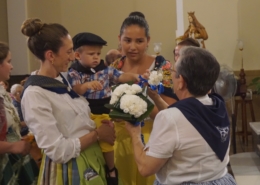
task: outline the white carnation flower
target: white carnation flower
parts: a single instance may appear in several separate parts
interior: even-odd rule
[[[142,88],[138,85],[137,84],[133,84],[131,87],[131,88],[135,95],[136,94],[141,93],[142,92]]]
[[[119,98],[116,96],[111,96],[110,104],[113,104],[117,102]]]
[[[118,86],[117,86],[112,93],[111,97],[110,104],[112,104],[116,103],[121,96],[126,92],[124,91],[128,91],[131,87],[130,85],[126,84],[122,84]]]
[[[112,96],[114,93],[114,95],[119,97],[120,96],[125,92],[125,90],[131,89],[130,88],[131,86],[127,84],[122,84],[120,85],[114,89],[113,93],[112,91]]]
[[[148,81],[149,84],[152,85],[157,85],[155,86],[159,85],[163,78],[162,72],[160,71],[152,71],[150,74]]]
[[[132,89],[128,89],[124,91],[125,94],[132,95],[133,93]]]
[[[136,95],[131,95],[125,94],[127,95],[123,95],[120,101],[120,109],[121,109],[126,113],[128,113],[132,115],[136,118],[140,117],[143,114],[147,111],[147,104],[143,99]]]
[[[131,85],[131,86],[127,84],[122,84],[118,86],[117,86],[112,93],[111,97],[110,104],[113,104],[117,102],[120,97],[124,94],[132,95],[137,94],[141,92],[142,92],[142,88],[139,85],[135,84]]]

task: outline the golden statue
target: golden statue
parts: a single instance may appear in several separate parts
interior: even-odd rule
[[[196,12],[188,12],[188,16],[189,24],[188,28],[185,32],[184,35],[181,36],[176,39],[177,41],[178,42],[183,40],[187,38],[190,38],[197,39],[198,41],[203,40],[199,43],[201,43],[203,48],[205,48],[205,45],[204,40],[207,40],[208,38],[208,36],[204,26],[200,24],[198,20],[197,19],[194,14]]]

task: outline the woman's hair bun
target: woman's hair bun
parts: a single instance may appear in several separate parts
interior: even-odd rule
[[[145,16],[142,12],[136,11],[132,12],[128,15],[131,16],[137,16],[142,18],[145,19]]]
[[[22,26],[21,27],[21,32],[25,35],[29,37],[33,36],[34,35],[40,31],[44,25],[44,24],[40,19],[36,18],[30,18],[23,22]]]

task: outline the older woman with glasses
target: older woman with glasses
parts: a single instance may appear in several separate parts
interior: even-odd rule
[[[140,136],[140,127],[136,127],[126,122],[126,127],[129,132],[132,139],[136,163],[140,172],[143,176],[156,175],[155,185],[167,184],[168,185],[186,185],[190,184],[197,185],[209,185],[213,184],[224,185],[235,185],[236,183],[232,176],[228,172],[226,167],[229,161],[229,155],[230,133],[229,129],[230,125],[224,101],[219,95],[215,94],[208,95],[208,92],[212,87],[219,76],[220,66],[215,57],[205,49],[193,47],[185,47],[181,49],[179,58],[172,69],[173,89],[179,99],[179,101],[170,106],[165,102],[155,93],[149,93],[157,106],[161,111],[156,116],[150,138],[146,146],[143,145]]]
[[[20,133],[22,137],[23,136],[29,133],[28,128],[24,122],[24,121],[21,108],[21,95],[23,90],[23,86],[19,84],[15,84],[11,86],[10,93],[12,97],[12,102],[16,109],[18,113],[21,124],[21,129]]]

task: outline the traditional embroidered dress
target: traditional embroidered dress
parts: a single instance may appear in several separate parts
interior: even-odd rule
[[[38,185],[106,185],[104,165],[105,163],[102,153],[98,144],[96,142],[83,151],[81,149],[79,138],[94,130],[96,126],[90,118],[90,110],[88,106],[88,102],[82,97],[76,94],[68,85],[68,83],[63,76],[59,76],[55,79],[38,75],[34,75],[29,77],[26,82],[22,100],[22,109],[25,121],[35,137],[39,148],[42,148],[44,153],[38,180]],[[96,178],[88,178],[94,176]]]
[[[39,170],[35,162],[29,155],[23,156],[16,154],[2,154],[0,157],[0,181],[1,185],[15,185],[19,184],[21,185],[26,184],[30,185],[32,184],[36,184]],[[1,141],[15,142],[20,140],[21,138],[19,134],[20,125],[20,121],[17,113],[15,108],[12,103],[9,95],[1,85],[0,87],[0,118],[1,120],[0,125]]]
[[[154,176],[146,177],[142,177],[139,172],[136,164],[133,152],[131,138],[125,128],[125,122],[115,122],[116,137],[116,141],[114,146],[115,156],[115,163],[118,169],[119,173],[124,185],[149,185],[153,184],[155,178]],[[167,61],[161,56],[157,56],[154,61],[149,70],[157,70],[161,69],[163,73],[163,82],[164,90],[163,94],[167,96],[171,97],[175,99],[178,99],[176,95],[172,92],[172,84],[171,73],[170,69],[171,65],[169,61]],[[142,127],[142,133],[144,136],[145,144],[148,140],[153,126],[153,120],[148,118],[145,122],[144,127]],[[124,64],[125,57],[123,57],[114,62],[111,66],[119,70],[121,70]]]

